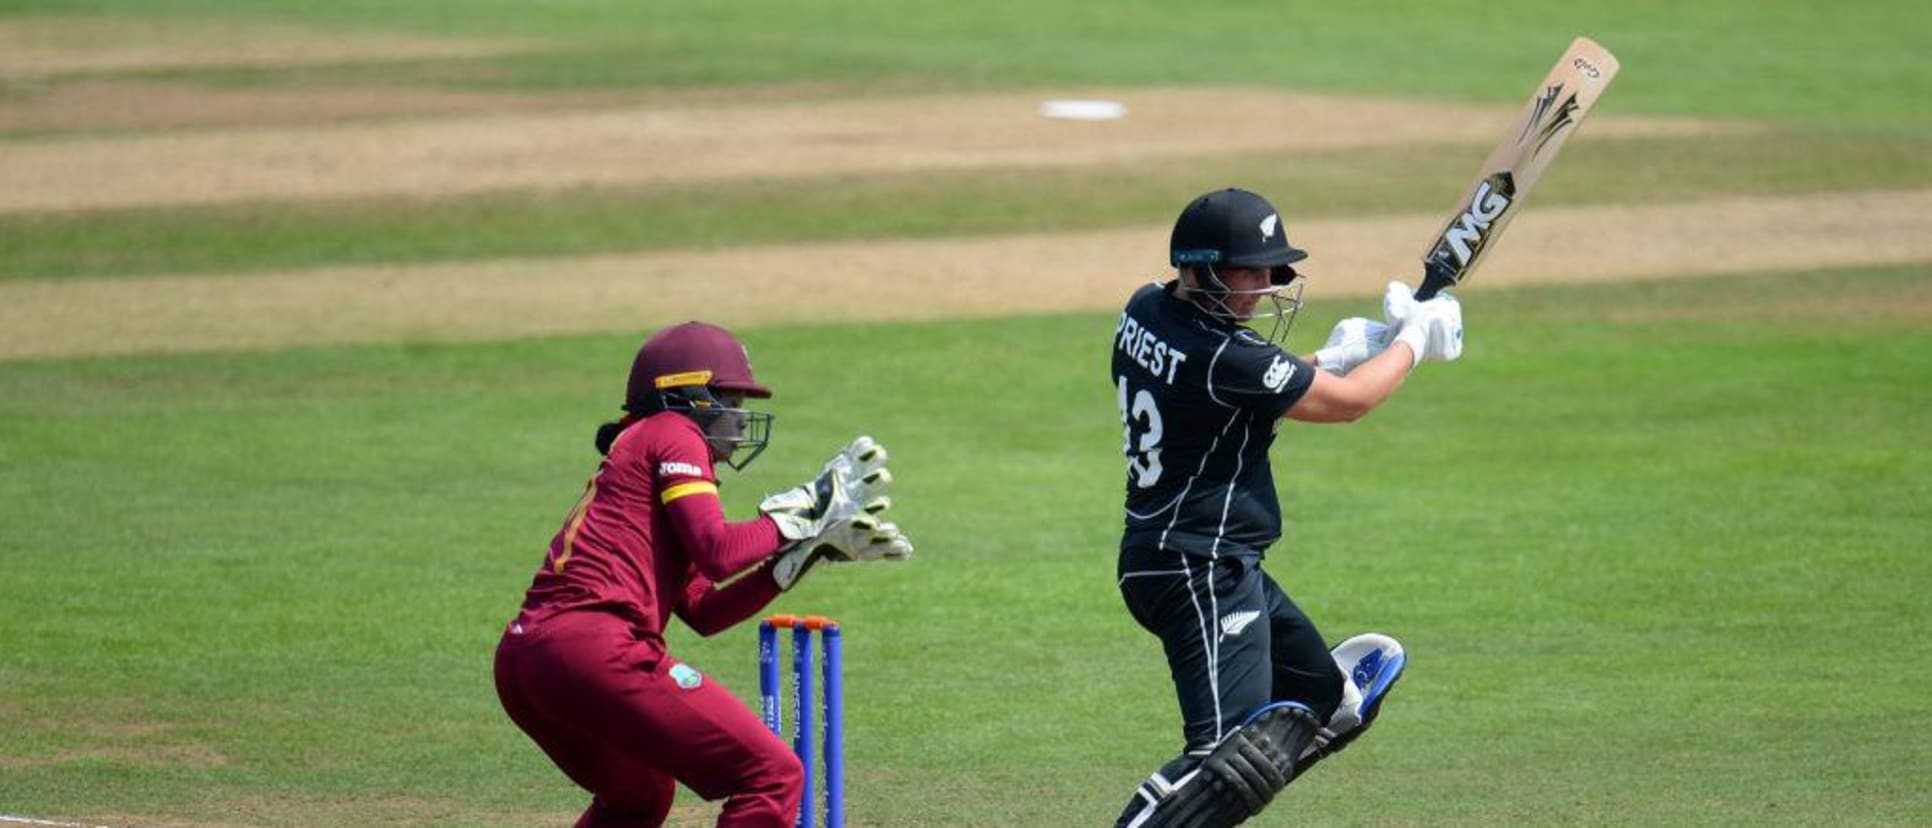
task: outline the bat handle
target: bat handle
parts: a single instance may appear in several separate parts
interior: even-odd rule
[[[1420,286],[1414,293],[1414,298],[1418,301],[1426,301],[1437,295],[1440,291],[1457,283],[1452,269],[1435,260],[1425,261],[1425,275]]]

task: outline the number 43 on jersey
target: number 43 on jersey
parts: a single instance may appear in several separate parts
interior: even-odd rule
[[[1123,420],[1124,441],[1123,450],[1126,458],[1129,478],[1136,487],[1144,489],[1154,487],[1162,476],[1161,451],[1160,445],[1163,435],[1162,417],[1154,396],[1144,388],[1131,394],[1131,407],[1129,385],[1126,377],[1120,375],[1117,379],[1118,400]]]

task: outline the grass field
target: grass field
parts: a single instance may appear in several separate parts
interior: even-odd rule
[[[1289,525],[1269,567],[1333,639],[1372,629],[1404,640],[1411,668],[1373,736],[1292,788],[1255,825],[1920,825],[1932,823],[1928,590],[1932,590],[1932,279],[1926,262],[1739,272],[1716,260],[1698,271],[1632,283],[1468,289],[1465,359],[1419,370],[1390,405],[1349,428],[1286,426],[1273,455]],[[275,348],[0,361],[0,815],[113,826],[567,825],[585,800],[501,714],[489,682],[491,647],[594,461],[590,432],[614,411],[627,361],[647,327],[447,342],[428,309],[421,334],[346,344],[298,330]],[[0,10],[0,124],[77,90],[300,96],[347,88],[533,97],[589,95],[566,108],[959,93],[1007,89],[1239,86],[1514,107],[1569,37],[1588,32],[1619,53],[1625,68],[1600,117],[1700,117],[1745,130],[1574,141],[1530,209],[1932,189],[1932,65],[1920,55],[1932,14],[1904,3],[1638,3],[1579,10],[1528,2],[1218,8],[1174,4],[624,3],[13,0]],[[848,322],[838,310],[865,289],[799,261],[799,280],[828,280],[822,322],[741,328],[778,417],[774,447],[723,490],[738,517],[861,430],[892,447],[899,518],[920,546],[912,563],[820,571],[776,608],[836,615],[846,627],[852,824],[860,826],[1099,825],[1178,743],[1178,720],[1157,643],[1128,619],[1112,584],[1120,485],[1118,416],[1105,369],[1115,312],[1096,306],[989,318]],[[220,275],[272,281],[315,268],[538,261],[567,281],[574,263],[598,254],[1055,233],[1162,224],[1193,192],[1237,182],[1294,204],[1288,224],[1445,209],[1487,147],[1433,144],[1299,152],[1272,150],[1104,164],[533,188],[429,197],[314,198],[0,213],[0,287],[36,291]],[[258,128],[247,108],[151,128],[78,116],[0,130],[0,152],[238,134]],[[745,696],[755,685],[751,628],[704,639],[677,629],[673,650]],[[214,54],[238,32],[381,45],[396,56],[249,59]],[[1372,312],[1370,299],[1324,295],[1317,281],[1293,344],[1311,351],[1337,317]],[[394,46],[408,39],[506,45],[451,57]],[[673,824],[705,825],[715,809],[684,793]],[[731,285],[720,283],[713,319],[731,325]],[[169,311],[159,288],[128,322]],[[1151,273],[1122,272],[1120,298]]]

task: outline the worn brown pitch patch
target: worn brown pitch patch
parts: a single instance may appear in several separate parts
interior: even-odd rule
[[[477,57],[504,54],[535,48],[535,41],[413,37],[388,33],[333,30],[217,19],[191,20],[48,16],[0,19],[0,76],[22,83],[50,76],[178,69],[292,66],[306,64]]]
[[[1259,89],[1133,89],[875,97],[787,102],[654,103],[550,112],[509,112],[365,123],[9,141],[0,157],[0,213],[389,196],[423,197],[603,186],[997,169],[1069,168],[1256,152],[1450,144],[1491,145],[1513,116],[1513,108],[1318,96]],[[1592,120],[1591,136],[1688,135],[1750,127],[1693,120],[1603,117]],[[1044,118],[1039,111],[1043,98],[1070,94],[1116,99],[1128,106],[1125,119],[1085,123]],[[1208,130],[1194,128],[1200,111],[1249,113]]]
[[[589,332],[635,332],[689,317],[719,318],[740,325],[873,321],[1113,310],[1136,285],[1165,275],[1166,226],[1092,232],[983,238],[778,245],[731,250],[332,269],[261,274],[0,283],[0,359],[279,347],[341,343],[481,340]],[[1721,200],[1671,205],[1538,208],[1526,213],[1475,278],[1472,288],[1932,262],[1932,191]],[[1415,214],[1380,218],[1298,222],[1295,241],[1313,252],[1306,265],[1310,298],[1361,297],[1367,314],[1389,278],[1417,273],[1423,246],[1442,216]],[[1932,319],[1932,304],[1906,301],[1878,310],[1891,318]],[[1793,226],[1809,228],[1805,245],[1789,243]]]
[[[556,110],[590,105],[609,106],[619,95],[590,93],[505,93],[395,86],[294,88],[209,88],[181,82],[110,80],[89,80],[27,89],[0,99],[0,132],[92,131],[321,124],[400,117]]]

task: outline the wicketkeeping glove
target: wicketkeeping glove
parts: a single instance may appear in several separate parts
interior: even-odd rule
[[[828,521],[821,535],[805,544],[825,550],[828,557],[834,560],[867,562],[881,560],[903,561],[911,557],[914,550],[910,541],[894,523],[882,520],[874,514],[861,513],[845,519]]]
[[[793,545],[779,554],[772,573],[775,580],[781,591],[788,591],[815,565],[826,559],[830,548],[801,543]]]
[[[811,482],[770,495],[760,503],[759,509],[776,523],[782,536],[789,540],[802,541],[819,535],[828,523],[862,513],[877,514],[891,507],[887,493],[892,477],[885,465],[887,451],[868,436],[861,436],[826,462],[818,476]]]
[[[820,562],[868,561],[883,560],[903,561],[910,558],[914,550],[910,541],[893,523],[883,521],[871,514],[861,513],[847,518],[828,522],[822,535],[794,545],[780,554],[773,570],[773,576],[781,590],[790,590],[807,571]]]
[[[1323,348],[1317,351],[1315,356],[1318,367],[1338,376],[1346,374],[1355,367],[1385,350],[1390,338],[1388,325],[1361,317],[1343,319],[1336,325]]]

